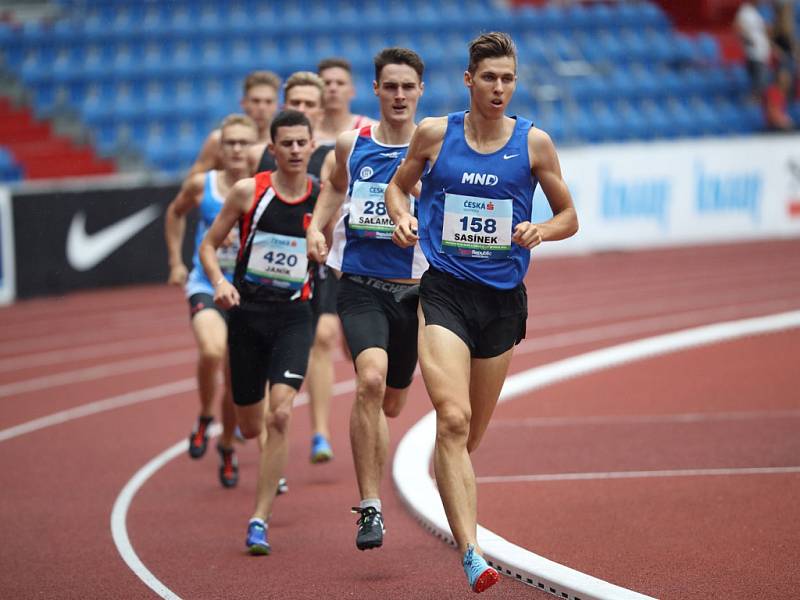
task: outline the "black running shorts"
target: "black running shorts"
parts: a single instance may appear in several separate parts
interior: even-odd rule
[[[234,403],[241,406],[255,404],[263,398],[267,380],[272,386],[280,382],[299,390],[305,376],[309,353],[313,337],[311,309],[308,302],[276,302],[254,308],[240,307],[229,310],[228,341],[232,387]]]
[[[314,284],[313,293],[311,300],[311,307],[313,312],[315,325],[321,314],[337,314],[337,306],[336,302],[338,289],[338,279],[331,268],[326,265],[314,265],[313,270],[313,280]]]
[[[337,306],[343,329],[353,360],[365,349],[378,347],[386,350],[388,357],[387,386],[403,390],[411,384],[417,360],[417,297],[409,295],[402,301],[397,297],[415,286],[395,283],[372,277],[345,274],[339,281],[339,290],[337,298]]]
[[[216,310],[223,318],[227,320],[227,312],[223,309],[216,305],[211,295],[206,293],[197,293],[190,296],[188,299],[190,310],[190,320],[193,319],[196,314],[203,310],[208,309]]]
[[[430,267],[420,281],[420,302],[427,325],[439,325],[455,333],[468,347],[473,358],[490,358],[502,354],[525,338],[527,315],[527,294],[523,283],[511,290],[501,290],[456,278]]]

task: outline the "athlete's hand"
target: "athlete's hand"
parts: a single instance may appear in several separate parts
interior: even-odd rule
[[[413,246],[419,239],[418,234],[418,219],[409,213],[405,213],[400,217],[399,221],[396,225],[392,237],[392,241],[401,248],[405,248]]]
[[[323,265],[327,257],[328,249],[325,236],[321,231],[308,229],[306,233],[307,251],[307,255],[309,259]]]
[[[227,279],[223,279],[219,284],[215,286],[214,298],[214,302],[222,307],[226,310],[239,305],[240,301],[240,296],[238,291]]]
[[[530,250],[542,242],[542,236],[536,224],[526,221],[518,224],[515,228],[511,241]]]
[[[169,285],[182,286],[186,283],[188,276],[188,271],[186,267],[183,263],[171,266],[167,282]]]

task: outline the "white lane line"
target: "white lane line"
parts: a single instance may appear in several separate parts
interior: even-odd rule
[[[552,384],[623,364],[684,349],[742,337],[800,327],[800,310],[770,316],[709,325],[621,344],[569,358],[513,375],[507,378],[500,396],[501,402]],[[514,544],[478,525],[478,538],[488,560],[500,571],[540,589],[571,598],[579,597],[583,600],[643,600],[648,597],[554,562]],[[432,410],[409,430],[399,443],[393,462],[393,478],[400,496],[425,528],[452,545],[453,540],[442,504],[434,483],[428,473],[435,442],[436,416]]]
[[[177,381],[127,393],[82,405],[19,424],[0,431],[0,442],[6,441],[13,438],[45,428],[61,424],[84,417],[147,401],[195,390],[196,386],[196,378],[187,378]],[[335,396],[355,390],[355,379],[335,383],[332,389],[332,395]],[[307,392],[297,394],[294,405],[299,406],[308,402]]]
[[[196,349],[191,349],[152,355],[142,358],[124,360],[86,368],[78,369],[0,385],[0,398],[47,389],[54,387],[104,378],[134,372],[173,366],[196,361],[197,353]]]
[[[476,482],[482,484],[524,482],[584,481],[589,480],[638,479],[661,478],[690,477],[731,476],[787,474],[800,473],[800,466],[791,466],[787,467],[756,467],[734,468],[685,469],[665,470],[601,472],[567,473],[502,476],[484,476],[476,478]]]
[[[143,402],[186,392],[196,389],[196,378],[188,378],[115,396],[61,411],[14,426],[0,431],[0,442],[49,427],[62,424],[80,418]]]
[[[136,494],[146,481],[170,461],[188,450],[188,440],[183,440],[168,448],[139,469],[123,488],[114,503],[111,514],[111,531],[116,548],[127,565],[146,585],[162,598],[172,600],[180,600],[180,597],[162,583],[144,564],[138,556],[130,541],[127,529],[127,513]],[[335,383],[332,392],[333,397],[355,390],[355,379]],[[302,393],[296,396],[292,406],[297,407],[308,403],[308,394]],[[209,429],[210,437],[218,435],[221,429],[218,423]]]
[[[490,428],[534,428],[571,427],[591,425],[607,425],[652,424],[668,424],[683,423],[687,424],[721,422],[800,418],[800,410],[775,410],[768,411],[709,412],[650,415],[613,415],[570,417],[546,417],[511,419],[495,419],[491,421]]]
[[[787,299],[739,305],[723,308],[712,308],[679,312],[653,317],[582,328],[555,334],[529,330],[530,339],[525,339],[515,350],[515,355],[566,347],[579,344],[607,340],[611,338],[657,331],[677,327],[684,327],[704,322],[737,318],[741,318],[744,312],[768,313],[796,309],[798,300],[795,296]],[[536,321],[536,317],[531,317],[531,321]]]
[[[22,355],[6,358],[0,358],[0,372],[6,372],[20,369],[43,366],[100,357],[104,358],[116,355],[144,351],[149,351],[167,346],[189,346],[193,341],[185,333],[147,338],[143,338],[83,346]]]

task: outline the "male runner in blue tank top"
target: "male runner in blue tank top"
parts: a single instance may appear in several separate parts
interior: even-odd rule
[[[220,212],[201,243],[199,254],[205,270],[214,285],[214,301],[229,311],[229,331],[228,340],[233,398],[240,428],[245,438],[258,438],[261,457],[254,512],[248,526],[246,544],[251,554],[269,554],[271,549],[267,539],[267,527],[279,481],[287,463],[289,426],[293,401],[304,379],[312,340],[311,283],[310,265],[306,255],[305,231],[320,189],[307,173],[308,161],[314,148],[311,124],[303,114],[290,110],[281,112],[271,123],[271,150],[276,158],[277,168],[240,181],[230,191]],[[237,222],[240,230],[240,249],[237,255],[233,283],[223,275],[216,252]],[[269,385],[268,401],[264,401],[267,381]]]
[[[482,35],[469,44],[469,66],[463,77],[470,94],[470,111],[424,120],[416,131],[405,160],[386,190],[386,204],[395,223],[394,240],[402,248],[420,243],[431,265],[420,283],[419,356],[422,373],[437,416],[434,468],[438,487],[453,535],[463,555],[462,563],[471,588],[479,593],[498,581],[498,573],[487,565],[477,544],[477,499],[474,473],[469,455],[479,444],[493,412],[509,366],[514,346],[526,335],[527,297],[523,282],[530,260],[530,250],[541,242],[563,239],[577,232],[577,216],[550,137],[523,118],[504,115],[516,84],[516,50],[508,34],[494,32]],[[532,198],[538,181],[555,216],[543,223],[531,224]],[[408,195],[421,176],[422,186],[417,218],[409,209]]]
[[[208,428],[213,418],[213,403],[218,387],[220,369],[224,375],[225,384],[222,400],[222,420],[223,430],[217,447],[221,461],[219,475],[223,487],[234,487],[238,480],[238,467],[232,444],[233,434],[236,422],[231,396],[229,374],[225,360],[227,332],[226,315],[213,301],[214,288],[206,276],[198,256],[198,249],[203,237],[223,205],[225,196],[238,180],[248,177],[250,169],[247,158],[248,147],[257,141],[256,123],[249,116],[233,114],[227,117],[221,122],[219,139],[221,169],[193,174],[185,180],[179,193],[166,210],[165,231],[170,269],[169,284],[185,286],[186,297],[189,301],[192,327],[198,347],[197,378],[201,406],[197,422],[189,437],[189,453],[192,458],[200,458],[205,452],[208,439]],[[188,273],[181,253],[184,236],[186,215],[195,208],[199,211],[192,270]],[[238,241],[234,236],[230,236],[225,246],[220,249],[220,262],[228,279],[232,276]]]
[[[417,359],[416,342],[417,321],[415,300],[400,301],[396,298],[415,284],[428,265],[419,247],[399,248],[390,241],[394,225],[388,218],[383,198],[384,189],[403,159],[416,126],[414,120],[418,100],[422,93],[424,64],[415,52],[402,48],[387,48],[375,57],[374,91],[380,102],[379,124],[340,134],[334,150],[335,167],[325,184],[307,234],[309,257],[318,262],[324,262],[341,273],[337,307],[357,374],[356,395],[350,418],[350,438],[361,501],[353,510],[359,514],[356,545],[359,550],[381,547],[384,533],[380,488],[389,443],[387,417],[397,417],[406,401]],[[323,230],[347,197],[342,214],[334,230],[332,247],[329,255]]]

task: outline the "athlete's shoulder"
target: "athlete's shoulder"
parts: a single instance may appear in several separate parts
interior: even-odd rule
[[[415,132],[416,138],[426,141],[441,141],[444,137],[447,128],[448,120],[447,116],[439,117],[426,117],[420,122]]]
[[[548,150],[553,150],[555,146],[551,138],[547,132],[532,125],[527,136],[529,148],[537,151]]]
[[[335,146],[337,153],[344,152],[348,154],[360,133],[356,128],[355,130],[349,130],[341,133],[337,138]]]

